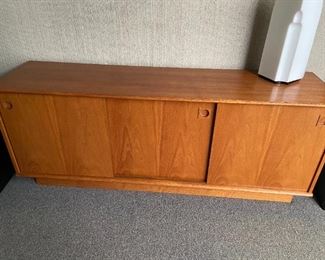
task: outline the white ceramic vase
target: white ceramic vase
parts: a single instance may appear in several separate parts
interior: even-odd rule
[[[304,77],[305,72],[311,50],[321,14],[323,4],[323,0],[277,0],[274,7],[264,47],[261,61],[258,73],[259,74],[275,82],[290,82],[298,80]]]

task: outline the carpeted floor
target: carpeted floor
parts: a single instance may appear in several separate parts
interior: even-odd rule
[[[147,259],[325,259],[325,212],[310,198],[297,198],[290,204],[250,201],[230,199],[136,192],[38,186],[31,179],[13,178],[0,195],[0,259]]]

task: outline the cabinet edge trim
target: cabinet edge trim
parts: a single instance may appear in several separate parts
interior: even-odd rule
[[[20,174],[21,172],[17,159],[8,134],[6,129],[1,113],[0,116],[0,130],[1,132],[9,154],[14,168],[16,172],[16,174]]]
[[[228,192],[244,192],[264,194],[290,195],[293,196],[304,196],[311,197],[314,195],[308,192],[294,191],[277,190],[273,189],[251,188],[241,187],[225,186],[221,186],[209,185],[205,183],[199,183],[175,181],[161,180],[150,179],[134,178],[128,178],[120,177],[112,178],[90,177],[77,176],[55,175],[50,175],[30,173],[26,173],[22,174],[19,174],[19,176],[38,178],[41,178],[74,181],[80,181],[99,182],[117,184],[144,185],[148,186],[167,187],[172,187],[181,189],[186,188],[196,190],[216,190]]]

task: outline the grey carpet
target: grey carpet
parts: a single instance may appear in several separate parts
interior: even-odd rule
[[[0,195],[0,259],[325,259],[325,212],[319,208],[312,198],[297,198],[290,204],[251,201],[217,198],[150,193],[39,186],[29,179],[14,177]]]

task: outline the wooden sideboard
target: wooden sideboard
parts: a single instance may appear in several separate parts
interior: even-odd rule
[[[1,129],[18,176],[34,177],[39,184],[50,184],[151,191],[290,202],[293,196],[312,196],[313,189],[324,163],[325,133],[325,84],[312,73],[306,73],[304,79],[289,85],[273,83],[259,77],[254,73],[243,70],[184,69],[80,64],[45,62],[27,62],[0,78]]]

